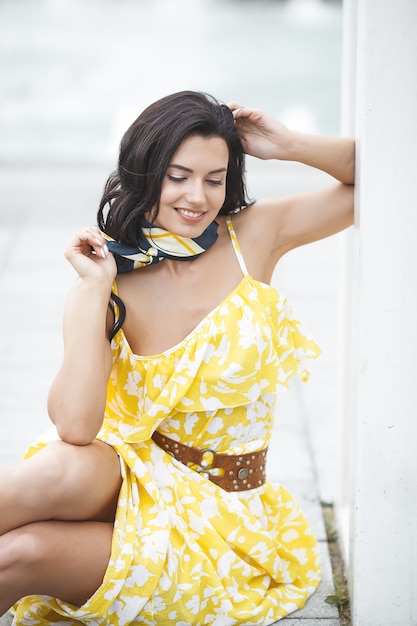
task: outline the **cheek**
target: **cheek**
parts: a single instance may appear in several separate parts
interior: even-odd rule
[[[227,187],[223,186],[221,187],[220,187],[216,195],[216,204],[218,205],[219,209],[222,207],[225,201],[226,195],[226,188]]]
[[[178,197],[179,193],[179,191],[178,186],[173,185],[168,183],[166,183],[162,185],[160,198],[160,204],[169,203],[170,203],[172,199]]]

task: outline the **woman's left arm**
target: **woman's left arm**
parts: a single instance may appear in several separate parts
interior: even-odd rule
[[[234,114],[236,126],[246,154],[262,159],[274,159],[299,162],[321,170],[335,178],[338,183],[324,189],[296,195],[285,198],[272,198],[257,202],[256,207],[257,218],[261,220],[263,215],[276,234],[275,248],[278,256],[295,247],[333,234],[352,224],[353,216],[353,188],[355,173],[355,143],[352,138],[342,137],[328,137],[293,131],[261,110],[251,109],[233,103],[229,105]]]

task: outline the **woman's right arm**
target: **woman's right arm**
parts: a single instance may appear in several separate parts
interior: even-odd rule
[[[62,440],[75,445],[85,445],[93,441],[101,427],[105,408],[107,383],[111,368],[111,352],[107,332],[108,305],[113,281],[116,274],[116,267],[114,259],[108,252],[103,238],[96,228],[85,229],[74,238],[64,254],[79,275],[69,294],[65,309],[63,326],[64,344],[64,355],[62,364],[51,387],[48,398],[48,410],[50,418],[55,425]]]

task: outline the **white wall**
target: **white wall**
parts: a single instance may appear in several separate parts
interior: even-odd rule
[[[352,272],[352,314],[349,324],[345,394],[345,437],[350,440],[350,453],[345,455],[340,512],[343,521],[343,504],[349,502],[350,522],[348,549],[353,626],[409,626],[417,623],[417,386],[416,382],[417,322],[417,0],[345,0],[349,17],[355,18],[346,24],[351,44],[351,60],[356,56],[356,96],[356,112],[347,106],[346,114],[347,126],[354,120],[358,145],[357,164],[356,228],[353,237],[349,267]]]

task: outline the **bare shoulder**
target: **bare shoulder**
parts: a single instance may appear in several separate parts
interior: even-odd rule
[[[268,283],[277,262],[284,252],[284,249],[280,250],[280,240],[277,234],[281,232],[289,204],[287,198],[277,198],[273,199],[264,199],[257,201],[243,210],[231,216],[233,224],[241,250],[246,262],[249,271],[255,278]]]
[[[266,231],[270,231],[272,226],[279,225],[285,219],[285,215],[290,204],[290,198],[266,198],[256,201],[246,208],[231,216],[236,232],[242,237],[257,238],[259,234],[266,235]]]
[[[350,226],[353,219],[353,185],[337,183],[319,190],[289,196],[264,199],[256,202],[232,217],[238,240],[250,272],[260,280],[267,281],[280,258],[289,251],[297,247],[332,235]]]

